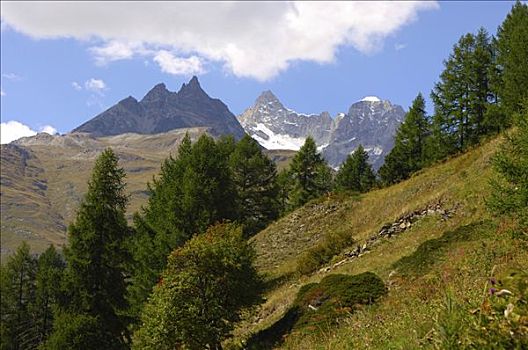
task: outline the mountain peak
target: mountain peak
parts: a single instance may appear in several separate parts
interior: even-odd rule
[[[197,77],[195,76],[194,75],[188,83],[183,83],[181,88],[178,92],[179,95],[191,95],[202,94],[206,94],[204,90],[201,87]]]
[[[158,83],[146,94],[142,100],[142,102],[150,102],[155,101],[168,94],[169,92],[166,87],[167,86],[163,83]]]
[[[275,96],[271,90],[264,90],[257,99],[256,102],[256,104],[265,104],[271,102],[280,102],[276,96]]]

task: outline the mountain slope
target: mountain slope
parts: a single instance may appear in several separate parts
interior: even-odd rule
[[[193,77],[188,84],[183,84],[179,92],[169,92],[163,83],[155,86],[139,101],[130,96],[78,127],[71,132],[86,133],[96,137],[116,135],[127,133],[154,134],[161,133],[180,128],[201,127],[208,127],[211,134],[215,136],[224,135],[233,135],[237,139],[241,138],[245,133],[235,117],[221,100],[211,98],[201,87],[197,78]]]
[[[456,303],[471,318],[470,311],[482,304],[482,292],[488,277],[497,276],[512,268],[528,266],[528,252],[525,243],[506,234],[508,228],[499,226],[485,208],[485,200],[490,191],[489,180],[492,175],[490,160],[500,141],[494,140],[464,154],[424,170],[410,179],[391,187],[373,191],[360,197],[332,196],[311,202],[263,230],[253,238],[259,270],[267,276],[269,287],[264,305],[239,326],[236,341],[241,341],[270,327],[285,314],[301,286],[335,273],[354,274],[371,271],[383,278],[389,288],[389,293],[378,306],[361,310],[322,333],[284,335],[285,342],[275,346],[290,349],[330,348],[335,349],[364,348],[385,349],[389,348],[406,349],[433,347],[432,339],[438,326],[435,320],[444,316],[446,292],[451,290]],[[299,275],[298,266],[343,243],[344,248],[337,250],[331,261],[323,265],[313,274]],[[391,236],[382,232],[393,223],[401,228]],[[416,212],[421,213],[415,220],[403,219]],[[361,253],[359,257],[353,253],[359,245]]]
[[[328,112],[308,115],[298,113],[284,106],[271,91],[265,91],[258,97],[253,106],[249,108],[237,117],[246,132],[267,149],[282,149],[299,150],[307,136],[312,136],[323,155],[330,165],[336,169],[361,143],[369,154],[370,160],[376,170],[382,165],[385,156],[392,148],[394,143],[393,139],[397,128],[402,121],[405,113],[401,106],[393,105],[388,101],[382,101],[375,97],[368,97],[352,105],[347,114],[341,113],[333,119]]]
[[[28,241],[33,252],[43,252],[51,242],[59,247],[66,242],[66,227],[73,219],[81,199],[87,189],[87,185],[96,157],[107,147],[111,147],[119,157],[119,164],[125,169],[127,186],[126,190],[130,195],[130,202],[127,211],[128,218],[144,204],[148,197],[147,184],[159,171],[161,162],[171,154],[175,154],[179,145],[185,134],[189,133],[193,141],[210,130],[207,128],[186,128],[158,134],[141,134],[131,133],[97,138],[85,133],[75,133],[52,136],[44,133],[31,137],[27,137],[6,145],[1,145],[1,167],[0,171],[1,191],[1,238],[2,260],[15,250],[22,240]],[[295,153],[290,151],[273,151],[268,154],[281,168],[287,165]]]

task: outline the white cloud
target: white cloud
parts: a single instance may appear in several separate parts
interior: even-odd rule
[[[44,125],[40,130],[40,132],[47,133],[51,135],[54,135],[58,133],[57,129],[50,125]]]
[[[103,93],[107,88],[106,84],[103,80],[91,78],[84,83],[84,88],[89,91],[97,93],[101,95],[103,94]]]
[[[407,46],[406,44],[400,43],[396,43],[394,46],[395,50],[398,51],[405,49]]]
[[[33,136],[37,134],[37,132],[33,130],[28,126],[24,124],[17,121],[12,120],[4,123],[0,123],[0,144],[6,144],[23,137]],[[47,125],[41,128],[40,127],[40,132],[47,133],[53,135],[57,133],[57,131],[53,126]]]
[[[198,56],[192,56],[188,58],[175,57],[172,53],[164,50],[160,50],[154,57],[153,59],[160,67],[162,71],[169,74],[178,75],[187,75],[200,74],[204,72],[202,61]]]
[[[73,81],[71,84],[73,88],[77,91],[78,91],[82,90],[82,86],[78,83],[79,82]]]
[[[0,96],[6,96],[6,94],[3,89],[0,88]]]
[[[89,49],[94,56],[97,64],[104,65],[110,62],[115,61],[132,58],[136,52],[141,50],[141,44],[133,44],[122,42],[116,40],[112,40],[99,47],[93,47]]]
[[[2,77],[12,81],[18,81],[22,80],[22,77],[14,73],[6,73],[2,74]]]
[[[363,53],[370,54],[381,49],[385,38],[396,33],[401,27],[415,20],[419,11],[438,8],[438,3],[430,1],[417,2],[407,1],[363,1],[359,2],[132,2],[128,3],[116,2],[1,2],[2,20],[15,30],[37,38],[51,38],[68,37],[83,40],[97,40],[100,44],[90,49],[97,62],[103,64],[112,61],[140,56],[158,57],[165,50],[179,62],[171,65],[179,67],[192,57],[210,62],[221,62],[228,71],[238,76],[266,80],[287,69],[292,62],[298,60],[326,63],[333,62],[337,51],[340,47],[350,46]]]

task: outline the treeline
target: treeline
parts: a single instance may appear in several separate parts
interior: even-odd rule
[[[385,159],[384,165],[380,168],[379,175],[383,184],[388,185],[398,182],[409,177],[412,173],[448,156],[462,151],[480,142],[483,137],[497,133],[512,126],[512,116],[520,112],[524,101],[528,98],[528,5],[517,2],[497,31],[496,36],[490,36],[483,27],[475,34],[469,33],[462,36],[454,46],[451,54],[444,62],[444,69],[431,94],[435,112],[431,117],[426,114],[424,97],[419,93],[397,132],[394,147]]]
[[[499,191],[491,203],[498,212],[511,214],[526,228],[526,114],[519,113],[528,96],[528,6],[517,2],[495,36],[491,37],[482,29],[476,34],[465,34],[455,46],[431,95],[435,108],[434,116],[426,115],[424,96],[418,95],[397,132],[394,146],[377,176],[368,162],[368,155],[361,146],[350,155],[335,174],[319,154],[314,139],[308,138],[287,169],[280,172],[255,141],[247,135],[238,142],[228,137],[215,140],[205,134],[193,143],[188,135],[184,138],[176,154],[163,162],[160,172],[148,186],[149,200],[139,212],[134,214],[132,226],[127,223],[125,213],[128,197],[125,191],[125,171],[118,166],[118,156],[109,148],[96,161],[89,184],[74,221],[68,228],[68,241],[62,256],[52,247],[38,257],[32,256],[24,243],[1,269],[1,349],[172,349],[176,348],[219,349],[243,310],[259,302],[263,283],[253,264],[255,253],[247,239],[282,215],[314,199],[334,191],[366,192],[374,187],[399,182],[425,166],[478,143],[482,137],[508,128],[514,122],[510,116],[518,115],[518,132],[498,158],[496,164],[502,175],[497,184]]]

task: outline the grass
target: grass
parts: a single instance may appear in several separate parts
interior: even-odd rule
[[[380,303],[362,308],[343,320],[339,324],[316,336],[293,334],[285,336],[284,341],[279,347],[286,349],[349,349],[356,348],[389,349],[439,348],[441,315],[445,310],[448,290],[465,317],[481,306],[486,294],[484,289],[490,276],[504,273],[511,268],[528,266],[528,251],[526,243],[509,235],[507,224],[496,221],[487,211],[485,201],[490,192],[489,181],[492,174],[490,160],[501,140],[494,139],[465,153],[424,170],[405,181],[391,187],[373,191],[358,198],[329,197],[301,208],[275,223],[254,237],[259,269],[276,282],[266,293],[266,302],[238,326],[232,344],[239,344],[251,336],[271,327],[284,316],[294,303],[298,291],[304,285],[321,281],[329,274],[355,275],[372,271],[384,280],[390,291]],[[439,215],[428,216],[414,223],[410,229],[392,238],[383,238],[366,254],[325,273],[301,274],[297,269],[299,263],[310,252],[321,248],[332,234],[342,238],[329,263],[309,269],[315,271],[344,258],[343,253],[364,242],[384,225],[407,213],[417,210],[439,201],[445,209],[453,210],[453,216],[446,220]],[[325,213],[325,207],[334,209]],[[354,242],[352,246],[347,246],[346,242]]]

